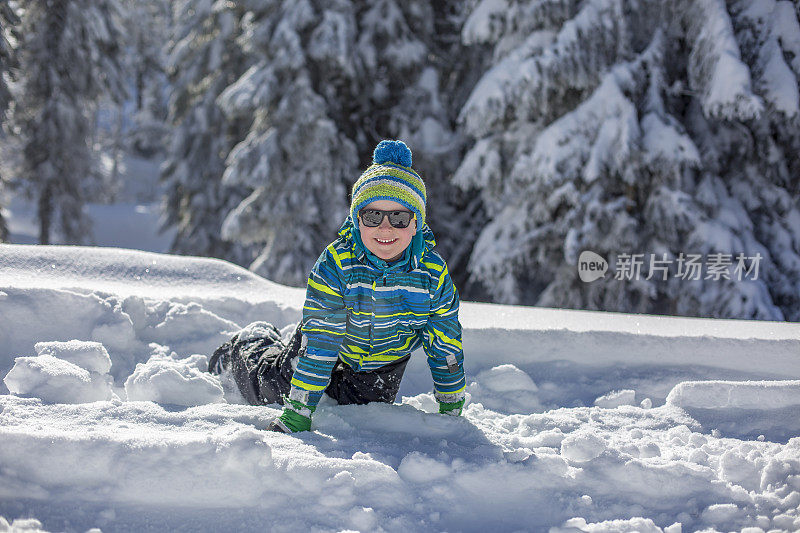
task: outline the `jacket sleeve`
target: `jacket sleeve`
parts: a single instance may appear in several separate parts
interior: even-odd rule
[[[432,289],[431,313],[423,335],[423,347],[426,353],[433,380],[435,398],[441,402],[455,402],[465,397],[465,375],[463,365],[462,331],[458,316],[460,302],[458,292],[451,279],[446,264],[443,263],[436,284]]]
[[[343,278],[341,263],[333,243],[323,252],[310,273],[307,286],[307,292],[303,310],[303,325],[302,330],[308,342],[305,353],[299,358],[291,383],[290,398],[301,402],[309,406],[316,406],[329,382],[332,370],[338,358],[338,354],[346,332],[347,310],[342,296]]]

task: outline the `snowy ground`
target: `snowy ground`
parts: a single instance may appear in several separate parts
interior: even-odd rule
[[[224,262],[107,248],[0,245],[0,379],[0,515],[0,532],[11,522],[17,530],[82,531],[97,527],[105,531],[667,531],[800,531],[800,326],[796,324],[690,319],[540,309],[464,303],[462,315],[470,400],[462,419],[437,415],[423,352],[413,355],[396,405],[340,406],[324,401],[314,418],[313,432],[290,436],[263,431],[279,408],[243,406],[229,384],[203,372],[208,354],[241,327],[254,320],[272,321],[288,334],[299,317],[304,291],[277,285]]]
[[[91,234],[86,242],[98,246],[112,246],[156,252],[164,252],[168,250],[175,233],[174,229],[161,230],[160,185],[158,181],[160,161],[144,159],[128,154],[123,159],[120,180],[121,187],[114,204],[88,204],[85,209],[91,224]],[[39,227],[36,217],[37,206],[35,201],[16,193],[10,197],[6,215],[9,229],[9,242],[17,244],[35,244],[39,242]],[[58,244],[63,242],[56,231],[51,237],[51,242]],[[103,167],[107,175],[111,172],[108,161]]]

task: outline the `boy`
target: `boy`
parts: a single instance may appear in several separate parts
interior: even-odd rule
[[[288,433],[310,430],[312,415],[324,391],[341,404],[365,404],[373,401],[394,402],[410,353],[421,346],[427,354],[440,413],[460,416],[464,401],[465,382],[460,324],[458,320],[459,298],[444,260],[434,251],[435,241],[425,221],[425,183],[411,167],[411,152],[402,141],[380,141],[374,152],[373,163],[354,184],[350,214],[338,232],[339,237],[322,252],[309,277],[302,321],[287,346],[281,345],[278,331],[266,322],[252,324],[215,352],[210,361],[208,370],[218,373],[229,366],[244,397],[252,404],[283,403],[283,414],[271,423],[269,429]]]

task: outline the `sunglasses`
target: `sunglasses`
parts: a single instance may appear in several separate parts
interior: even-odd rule
[[[358,214],[363,225],[367,227],[379,227],[384,218],[388,216],[390,225],[397,228],[407,228],[414,217],[414,213],[409,211],[397,210],[387,211],[375,209],[362,209]]]

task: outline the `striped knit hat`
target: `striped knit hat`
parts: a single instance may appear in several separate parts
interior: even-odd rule
[[[417,222],[417,231],[420,232],[425,223],[426,188],[422,178],[411,168],[412,160],[411,150],[401,141],[382,140],[376,147],[373,154],[373,163],[361,176],[353,186],[351,208],[351,217],[356,227],[358,223],[357,213],[364,207],[372,202],[379,200],[390,200],[401,204],[416,214]]]

